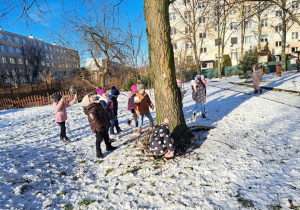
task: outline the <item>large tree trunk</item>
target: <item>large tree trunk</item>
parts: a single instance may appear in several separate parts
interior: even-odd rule
[[[283,9],[282,14],[283,12],[282,17],[282,31],[281,42],[282,46],[281,59],[282,63],[281,64],[281,69],[282,71],[286,71],[286,40],[287,24],[286,17],[286,13]],[[286,3],[285,0],[284,0],[282,5],[283,5],[284,9],[286,7]]]
[[[241,54],[240,58],[242,61],[244,50],[244,41],[245,25],[245,11],[244,2],[242,3],[241,16]]]
[[[187,127],[185,121],[177,89],[175,69],[173,50],[171,43],[170,31],[169,14],[168,10],[169,8],[169,0],[144,0],[145,19],[147,26],[147,35],[149,51],[150,67],[154,77],[153,79],[154,83],[156,112],[156,124],[160,124],[165,118],[168,118],[170,122],[169,128],[173,138],[177,141],[182,137],[185,132]]]
[[[257,27],[258,31],[258,50],[257,48],[258,52],[261,52],[261,33],[262,29],[261,24],[261,16],[260,13],[257,17],[258,21],[258,29]]]

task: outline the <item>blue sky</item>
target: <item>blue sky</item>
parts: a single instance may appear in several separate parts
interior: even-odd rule
[[[35,22],[29,21],[27,26],[25,19],[18,20],[21,14],[21,9],[16,9],[11,12],[7,15],[7,19],[2,20],[0,24],[3,30],[22,35],[26,36],[33,35],[37,39],[43,39],[46,43],[51,43],[56,41],[49,37],[49,31],[54,30],[62,26],[62,14],[66,11],[71,9],[75,7],[78,12],[85,12],[82,8],[82,3],[84,3],[84,0],[79,1],[77,0],[41,0],[42,10],[46,11],[42,19],[36,15],[37,13],[37,7],[32,7],[29,12],[31,18],[35,20]],[[133,21],[142,14],[142,23],[145,30],[145,23],[143,13],[143,0],[123,0],[119,6],[120,7],[115,7],[116,11],[118,8],[122,17],[128,16],[131,21]],[[0,7],[4,7],[3,3],[0,2]],[[144,38],[146,41],[146,36],[144,33]],[[64,6],[62,9],[62,3],[63,2]],[[145,44],[144,49],[148,46]],[[119,0],[115,0],[113,1],[119,2]]]

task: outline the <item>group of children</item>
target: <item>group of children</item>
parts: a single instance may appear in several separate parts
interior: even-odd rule
[[[83,112],[87,115],[91,129],[96,135],[96,156],[101,159],[103,156],[100,145],[103,140],[105,142],[107,151],[111,151],[116,149],[116,147],[112,146],[109,136],[115,134],[114,129],[116,129],[116,134],[123,132],[119,126],[118,117],[118,101],[117,99],[120,93],[115,86],[112,86],[110,97],[104,89],[96,89],[96,94],[89,94],[85,96],[82,101]],[[150,149],[154,156],[160,156],[164,155],[166,158],[170,158],[174,157],[174,141],[171,137],[168,126],[169,120],[165,119],[161,125],[156,125],[154,128],[154,122],[149,107],[153,110],[154,106],[149,96],[145,91],[145,85],[138,81],[138,84],[131,87],[131,91],[128,95],[128,103],[127,108],[131,113],[132,115],[126,123],[131,126],[132,121],[135,120],[135,125],[137,128],[137,136],[141,135],[141,129],[144,117],[148,118],[150,122],[150,129],[153,130],[153,138],[150,144]],[[60,139],[66,143],[70,141],[66,135],[66,131],[65,122],[67,118],[66,108],[72,106],[77,100],[76,96],[71,102],[64,102],[63,98],[56,93],[53,97],[53,107],[55,111],[55,121],[60,125],[61,129]],[[204,106],[206,95],[206,82],[204,78],[202,78],[198,74],[192,84],[193,94],[193,98],[196,102],[193,117],[195,117],[197,112],[200,111],[205,119],[205,110]],[[179,80],[177,80],[179,98],[180,98],[181,103],[186,92],[187,91],[181,89],[181,84]]]

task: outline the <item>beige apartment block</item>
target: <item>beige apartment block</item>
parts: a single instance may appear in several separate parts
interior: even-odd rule
[[[218,46],[221,42],[218,41],[218,32],[221,32],[223,28],[218,28],[218,24],[216,4],[216,0],[205,1],[193,0],[177,0],[169,6],[169,15],[171,30],[171,37],[173,46],[175,62],[177,69],[183,62],[187,63],[194,64],[195,60],[195,56],[193,50],[193,44],[197,43],[197,53],[203,69],[208,68],[213,68],[215,63],[218,58]],[[261,51],[268,41],[273,60],[281,60],[282,45],[281,40],[283,19],[282,11],[278,6],[268,5],[261,6],[261,15],[257,16],[258,6],[258,2],[246,2],[242,5],[241,3],[231,4],[230,7],[226,7],[222,14],[226,14],[225,38],[220,40],[225,43],[224,53],[229,55],[232,61],[232,65],[237,65],[241,57],[241,45],[243,36],[243,54],[248,51],[258,47],[258,40],[261,40]],[[300,50],[300,26],[290,19],[287,20],[286,47],[286,54],[290,55],[293,59],[296,57],[295,51]],[[300,1],[292,0],[287,0],[288,9],[300,19]],[[192,39],[193,30],[195,31],[196,39]],[[258,35],[259,27],[257,26],[261,26],[261,36]],[[242,23],[244,24],[243,35],[242,34]]]
[[[12,83],[7,77],[11,71],[16,75],[16,71],[22,74],[25,68],[30,71],[32,67],[24,55],[24,49],[31,46],[35,49],[39,49],[43,52],[43,56],[41,56],[39,74],[37,81],[53,79],[63,79],[70,76],[74,70],[77,66],[74,56],[79,56],[77,51],[58,46],[54,43],[50,44],[45,42],[41,39],[36,39],[32,36],[28,37],[6,31],[0,28],[0,71],[2,83]],[[32,81],[26,81],[24,76],[21,76],[19,83],[30,82]]]

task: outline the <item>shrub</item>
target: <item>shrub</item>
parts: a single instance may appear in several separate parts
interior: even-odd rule
[[[250,77],[248,75],[252,73],[252,68],[257,62],[257,51],[255,50],[251,50],[247,52],[246,52],[241,61],[238,67],[240,72],[238,74],[240,78],[243,78],[246,79]]]
[[[228,54],[224,54],[222,57],[222,67],[225,67],[232,66],[232,64],[230,56]]]

